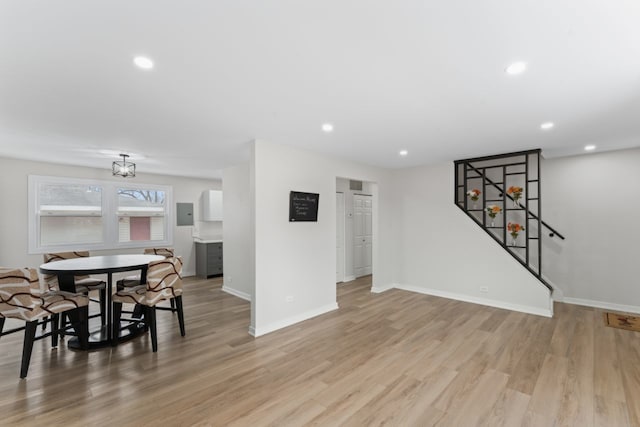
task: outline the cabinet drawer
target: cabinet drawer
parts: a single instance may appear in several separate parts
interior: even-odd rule
[[[215,275],[222,274],[223,270],[222,264],[218,266],[209,266],[207,273],[209,275]]]
[[[222,243],[209,243],[211,244],[207,244],[207,252],[210,253],[222,254]]]
[[[213,262],[218,262],[222,263],[222,259],[223,259],[222,253],[212,253],[208,252],[207,255],[207,263],[210,264]]]
[[[222,266],[223,264],[222,258],[220,257],[221,258],[216,258],[208,260],[207,263],[207,269],[209,269],[213,267]]]

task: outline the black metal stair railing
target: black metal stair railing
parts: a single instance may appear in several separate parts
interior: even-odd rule
[[[562,234],[541,219],[541,208],[540,149],[455,161],[455,204],[477,223],[496,241],[520,263],[524,266],[551,291],[551,286],[542,276],[542,227],[549,231],[548,237],[566,239]],[[519,233],[512,239],[513,243],[508,246],[508,226],[512,220],[518,225],[517,221],[523,220],[524,241],[522,245],[516,243]],[[491,226],[487,225],[488,207],[487,203],[496,203],[503,220],[496,226],[493,221]],[[470,188],[475,190],[473,194],[481,205],[480,209],[475,206],[469,207],[469,196]],[[513,191],[520,189],[523,202],[509,194],[509,185]],[[514,206],[508,207],[511,201]]]
[[[542,225],[549,230],[549,237],[554,237],[556,236],[565,241],[565,237],[544,221],[545,220],[539,219]],[[491,179],[486,178],[489,185],[493,186],[493,187],[502,192],[502,188],[501,188],[495,183]],[[475,171],[479,173],[481,172],[469,163],[466,164],[470,169]],[[538,219],[538,216],[530,211],[531,218]],[[505,193],[507,198],[512,201],[515,199],[510,195]],[[493,202],[497,200],[486,200],[486,202]],[[526,210],[526,205],[523,207],[521,203],[522,209]]]

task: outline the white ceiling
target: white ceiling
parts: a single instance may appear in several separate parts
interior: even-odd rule
[[[0,7],[0,156],[110,168],[119,152],[131,153],[139,171],[203,177],[220,177],[220,169],[248,158],[248,142],[256,138],[305,148],[379,166],[395,168],[540,147],[547,157],[579,153],[589,142],[604,150],[640,146],[640,2],[636,0],[471,0],[425,1],[335,0],[309,1],[188,0],[62,0],[56,1],[2,0]],[[157,65],[152,71],[139,70],[131,61],[135,55],[148,55]],[[503,70],[517,60],[528,62],[525,74],[509,76]],[[328,135],[319,129],[324,122],[334,123],[335,131]],[[547,120],[557,123],[552,131],[542,131],[538,126]],[[410,151],[406,158],[397,155],[401,148]]]

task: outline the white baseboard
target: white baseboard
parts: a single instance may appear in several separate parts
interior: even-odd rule
[[[182,275],[182,277],[189,277],[194,276],[196,275],[195,271],[191,271],[183,270]]]
[[[625,305],[600,301],[576,298],[564,297],[564,303],[584,306],[603,309],[624,312],[638,314],[640,314],[640,306]]]
[[[346,282],[355,280],[357,278],[353,275],[349,275],[351,276],[346,276],[343,278],[343,282]]]
[[[495,300],[471,296],[467,295],[448,292],[434,289],[418,287],[407,285],[396,284],[395,288],[408,291],[435,296],[472,303],[510,310],[547,317],[553,317],[553,309],[552,303],[548,309],[546,309],[516,304]]]
[[[223,284],[222,291],[230,294],[240,298],[247,301],[251,302],[251,295],[242,291],[237,290],[229,287]]]
[[[276,321],[261,327],[249,327],[249,334],[258,337],[309,319],[326,313],[338,309],[338,305],[335,301],[334,303],[313,309],[300,314]]]
[[[394,284],[390,284],[388,285],[376,286],[372,286],[371,291],[373,293],[381,293],[395,288],[396,287]]]

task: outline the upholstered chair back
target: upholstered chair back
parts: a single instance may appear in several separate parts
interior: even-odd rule
[[[166,299],[173,298],[182,294],[182,267],[183,265],[181,257],[172,257],[167,259],[149,263],[147,274],[147,279],[146,292],[144,304],[150,306],[156,305],[160,301]]]
[[[40,287],[39,278],[36,270],[31,268],[25,268],[21,269],[4,269],[0,270],[0,317],[11,318],[16,318],[28,321],[32,320],[40,314],[43,301],[41,297],[42,293]]]
[[[62,260],[86,257],[89,257],[90,255],[89,251],[72,251],[74,252],[51,253],[47,253],[43,254],[43,258],[45,263]],[[45,283],[49,290],[59,290],[58,280],[56,275],[47,275],[43,275],[43,279]],[[75,280],[87,279],[91,276],[85,275],[80,275],[75,277]]]
[[[174,248],[147,248],[145,249],[144,250],[144,254],[153,255],[160,255],[165,257],[166,258],[174,257]]]

